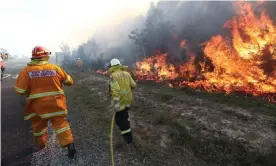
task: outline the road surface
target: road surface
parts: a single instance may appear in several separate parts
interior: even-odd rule
[[[34,147],[33,142],[33,137],[31,131],[31,127],[30,122],[24,121],[23,117],[24,105],[25,98],[15,93],[13,89],[14,84],[19,72],[25,66],[26,62],[11,61],[6,64],[6,69],[3,81],[1,83],[1,166],[16,165],[29,165],[31,161],[31,157],[30,157]]]

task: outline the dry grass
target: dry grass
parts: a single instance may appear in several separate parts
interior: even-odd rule
[[[195,92],[189,90],[170,89],[165,86],[149,83],[147,84],[139,84],[137,90],[134,91],[136,102],[130,112],[130,117],[134,136],[138,149],[130,154],[124,148],[117,150],[115,155],[117,164],[122,165],[211,165],[276,165],[275,140],[275,106],[259,100],[219,94],[210,94],[202,92]],[[73,89],[67,89],[66,92],[70,107],[73,108],[71,114],[73,114],[71,120],[77,143],[82,145],[89,144],[96,144],[99,149],[97,152],[101,156],[106,156],[96,163],[109,164],[108,136],[111,114],[105,109],[109,104],[109,100],[107,92],[107,78],[93,73],[88,74],[82,74],[74,77],[77,83]],[[119,132],[116,126],[115,133],[115,143],[121,141]]]

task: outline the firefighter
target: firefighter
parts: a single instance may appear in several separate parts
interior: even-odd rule
[[[132,144],[133,142],[132,133],[130,125],[128,111],[130,108],[131,104],[133,100],[132,89],[136,88],[136,84],[129,73],[126,71],[127,67],[128,66],[122,66],[119,60],[117,59],[112,59],[109,66],[110,78],[109,91],[111,95],[111,107],[112,105],[114,111],[116,112],[115,119],[117,125],[120,129],[121,130],[121,134],[127,144]]]
[[[74,145],[74,142],[70,126],[66,119],[67,111],[66,98],[62,88],[62,84],[69,86],[73,84],[73,81],[70,75],[67,74],[64,70],[57,66],[53,64],[48,63],[50,52],[45,48],[40,46],[36,46],[32,51],[32,55],[31,60],[27,65],[20,73],[17,79],[14,87],[16,92],[22,95],[26,95],[26,100],[27,98],[24,114],[24,120],[31,120],[32,124],[32,128],[36,144],[38,145],[39,149],[45,148],[47,141],[48,121],[51,121],[53,127],[59,141],[60,146],[63,148],[68,147],[68,152],[67,156],[70,158],[73,158],[76,152]]]
[[[2,54],[0,58],[1,74],[1,82],[3,80],[3,76],[5,69],[5,63],[3,59],[2,58]]]
[[[80,71],[83,72],[83,62],[79,57],[76,62],[76,66],[78,70],[79,73]]]

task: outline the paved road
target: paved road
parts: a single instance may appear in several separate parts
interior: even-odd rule
[[[8,62],[6,66],[6,74],[4,75],[4,79],[1,85],[1,166],[16,165],[29,165],[30,161],[30,157],[33,150],[33,137],[31,131],[31,127],[30,122],[24,121],[23,117],[24,103],[25,99],[24,96],[20,96],[14,92],[13,87],[14,84],[19,72],[26,63],[13,61],[15,62]]]

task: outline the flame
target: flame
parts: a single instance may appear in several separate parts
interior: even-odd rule
[[[196,68],[195,63],[195,55],[186,48],[187,40],[182,40],[179,47],[187,49],[186,55],[189,59],[188,61],[184,62],[179,66],[167,63],[168,54],[161,54],[150,57],[136,63],[136,67],[135,74],[138,79],[145,80],[154,80],[158,82],[166,80],[172,80],[177,78],[181,78],[184,80],[177,84],[181,87],[188,86],[192,88],[200,88],[208,92],[219,91],[227,93],[241,92],[255,96],[263,96],[267,98],[272,102],[276,102],[276,51],[275,47],[276,43],[276,26],[275,26],[265,10],[262,10],[260,16],[255,15],[252,9],[252,4],[245,2],[235,2],[234,4],[237,8],[237,15],[235,16],[224,24],[224,28],[228,28],[231,32],[231,36],[225,36],[217,35],[210,38],[210,40],[202,44],[203,48],[204,56],[209,59],[214,67],[212,71],[205,70],[207,65],[205,61],[199,63],[200,69]],[[171,83],[169,87],[174,87]],[[193,80],[193,82],[191,78],[197,78]]]
[[[186,78],[189,80],[190,79],[194,77],[197,73],[197,72],[196,68],[194,64],[195,58],[195,56],[192,56],[189,60],[189,61],[185,63],[181,63],[183,64],[178,68],[180,69],[180,73],[181,77]],[[187,55],[189,56],[189,52]]]
[[[213,64],[215,67],[214,71],[204,75],[207,80],[221,90],[228,92],[237,91],[243,91],[255,95],[260,95],[264,93],[276,93],[276,83],[275,85],[276,77],[275,72],[266,73],[261,66],[264,65],[264,59],[268,56],[274,63],[270,66],[275,69],[276,63],[275,63],[276,55],[272,48],[276,43],[276,27],[275,27],[265,11],[262,11],[260,18],[259,18],[254,14],[250,3],[236,2],[239,8],[239,15],[227,22],[224,27],[231,29],[232,33],[232,41],[228,40],[227,37],[223,37],[219,35],[212,37],[211,40],[207,41],[204,50],[205,55],[211,59]]]
[[[187,40],[182,40],[180,43],[180,48],[185,48],[187,43]]]
[[[100,70],[96,70],[96,73],[101,74],[107,76],[108,76],[108,71]]]
[[[164,54],[162,54],[147,58],[144,59],[144,61],[138,62],[136,62],[136,69],[135,74],[138,79],[147,80],[155,80],[158,82],[165,80],[171,80],[175,79],[180,76],[179,75],[176,71],[176,69],[174,65],[170,64],[167,63],[167,58],[168,54],[166,53]]]

